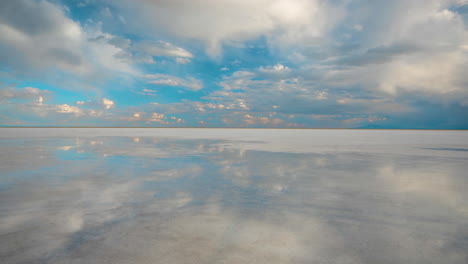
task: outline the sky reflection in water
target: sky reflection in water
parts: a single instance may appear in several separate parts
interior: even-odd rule
[[[457,151],[468,147],[462,142],[456,146],[439,140],[414,146],[406,142],[413,132],[401,132],[389,143],[374,144],[375,148],[342,147],[329,143],[307,143],[311,134],[328,132],[297,132],[307,146],[295,152],[281,147],[277,141],[262,142],[254,140],[250,142],[196,135],[183,137],[157,136],[123,136],[105,136],[105,132],[82,132],[59,137],[42,135],[31,129],[31,136],[0,136],[0,261],[4,263],[351,263],[468,263],[468,202],[467,151]],[[260,139],[265,133],[290,133],[272,130],[254,131],[206,130],[210,133],[251,133],[246,139]],[[375,138],[384,138],[395,132],[373,131]],[[438,132],[439,138],[452,137],[446,132]],[[462,132],[457,139],[468,137]],[[359,133],[354,135],[360,141]]]

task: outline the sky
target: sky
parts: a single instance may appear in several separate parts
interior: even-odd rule
[[[110,126],[151,127],[268,127],[291,128],[403,128],[426,129],[468,129],[468,0],[147,0],[1,0],[0,5],[0,126]]]

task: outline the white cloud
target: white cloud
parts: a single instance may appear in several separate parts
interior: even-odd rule
[[[118,119],[123,120],[129,122],[138,122],[147,124],[151,125],[153,123],[158,123],[162,125],[176,125],[184,122],[185,121],[181,118],[174,116],[168,116],[165,114],[157,112],[152,112],[138,111],[140,112],[135,112],[129,116],[123,116],[117,117]]]
[[[128,39],[103,32],[101,23],[94,24],[90,23],[82,25],[70,19],[62,8],[47,1],[8,0],[0,2],[0,41],[2,45],[0,49],[0,60],[13,69],[14,73],[22,75],[36,75],[43,76],[44,72],[57,69],[64,72],[71,73],[78,76],[82,82],[88,81],[92,82],[99,79],[109,78],[111,74],[124,73],[139,77],[141,71],[133,64],[138,63],[154,63],[153,56],[160,56],[174,57],[178,63],[184,64],[189,63],[193,55],[184,49],[163,41],[149,41],[145,40],[134,43]],[[102,10],[105,14],[112,15],[110,9],[107,7]]]
[[[246,111],[250,110],[246,103],[245,99],[240,98],[236,98],[232,96],[228,92],[228,94],[221,97],[217,97],[217,95],[220,93],[212,94],[211,101],[210,103],[196,102],[189,103],[193,110],[200,112],[225,111]]]
[[[203,85],[201,81],[197,79],[191,77],[186,79],[181,78],[176,76],[164,74],[149,74],[151,75],[147,75],[144,77],[151,80],[147,82],[151,84],[152,84],[168,86],[175,86],[187,89],[193,91],[197,91],[203,88]]]
[[[97,99],[85,101],[76,101],[75,103],[76,105],[85,106],[96,108],[106,109],[107,110],[112,108],[115,107],[115,103],[114,101],[107,98],[103,98],[101,99]]]
[[[155,93],[156,91],[157,90],[148,89],[144,89],[141,91],[149,93]]]
[[[175,57],[175,61],[180,64],[185,64],[190,63],[194,55],[182,48],[170,43],[162,41],[153,41],[145,40],[138,42],[133,42],[130,40],[119,36],[115,36],[108,34],[101,34],[94,39],[100,40],[112,45],[117,48],[121,49],[119,53],[115,54],[114,56],[129,63],[138,63],[151,64],[155,63],[153,57]]]
[[[50,95],[48,94],[52,93],[46,90],[41,90],[37,88],[31,87],[18,88],[14,87],[6,87],[8,88],[0,89],[0,102],[3,101],[8,101],[12,99],[19,99],[32,100],[34,99],[41,102],[43,101],[45,96]]]
[[[17,112],[22,111],[26,113],[44,117],[57,113],[60,114],[71,114],[77,117],[86,116],[101,116],[103,112],[93,109],[83,109],[77,106],[73,106],[68,104],[51,104],[45,103],[47,97],[52,94],[50,91],[40,89],[32,87],[16,88],[11,87],[6,89],[0,89],[0,103],[5,102],[7,106],[11,104],[11,111]],[[113,105],[112,101],[105,99],[105,108],[108,109]],[[76,105],[84,105],[89,104],[89,102],[77,101]],[[28,101],[12,101],[13,99],[26,100]]]
[[[258,71],[260,72],[267,73],[274,73],[272,74],[279,73],[286,73],[291,72],[291,69],[286,66],[283,65],[278,63],[279,64],[277,64],[273,66],[263,66],[259,67]]]
[[[99,26],[85,27],[67,17],[63,9],[47,1],[33,1],[21,0],[15,1],[7,0],[0,3],[0,41],[3,45],[0,49],[0,58],[18,72],[23,75],[41,73],[50,69],[58,69],[62,71],[75,74],[92,79],[104,75],[105,72],[114,71],[136,74],[138,71],[131,65],[117,58],[122,49],[109,44],[98,37],[105,36],[111,39],[111,35],[102,33]]]
[[[96,67],[100,68],[102,71],[121,72],[130,74],[136,76],[140,74],[139,70],[133,65],[134,61],[127,59],[125,46],[120,47],[114,44],[110,44],[110,41],[115,39],[116,36],[106,33],[102,32],[100,26],[95,26],[86,28],[86,34],[89,40],[86,46],[88,50],[88,55],[94,56],[94,63],[97,63]]]
[[[193,58],[192,54],[184,49],[176,46],[170,43],[162,41],[142,41],[133,45],[132,51],[136,52],[140,52],[152,56],[165,56],[185,58]]]
[[[338,8],[334,8],[325,1],[319,0],[240,0],[236,1],[228,0],[176,0],[162,0],[158,1],[146,0],[129,1],[121,0],[117,3],[127,10],[133,10],[140,16],[138,21],[145,20],[147,24],[146,30],[163,31],[177,37],[187,39],[195,39],[204,42],[209,55],[216,56],[220,55],[222,44],[228,44],[234,42],[240,42],[257,38],[262,35],[267,37],[272,44],[290,44],[322,36],[341,16],[341,12]]]
[[[272,118],[260,116],[254,116],[250,115],[246,114],[248,115],[244,115],[244,123],[247,125],[259,125],[257,124],[264,125],[271,125],[276,126],[284,122],[283,121],[283,120],[279,118]]]
[[[148,122],[154,122],[159,123],[164,125],[168,125],[170,123],[166,120],[164,119],[166,118],[158,118],[153,116],[146,121]]]
[[[77,115],[77,116],[82,115],[83,115],[83,111],[82,109],[75,106],[72,106],[65,104],[61,105],[57,105],[56,108],[56,112],[59,113],[69,113]]]
[[[140,91],[135,91],[135,93],[146,96],[151,96],[153,97],[157,95],[156,90],[144,88]]]
[[[102,101],[102,103],[105,109],[109,109],[115,106],[114,100],[113,102],[112,100],[105,98],[103,98]]]
[[[164,119],[166,118],[164,114],[154,113],[153,112],[151,118],[154,119]]]
[[[431,0],[425,1],[421,0],[399,1],[376,1],[367,6],[369,13],[351,13],[355,16],[360,15],[359,19],[368,23],[361,26],[366,28],[366,37],[362,44],[363,49],[357,51],[351,56],[345,55],[340,58],[346,58],[330,63],[334,67],[317,69],[322,75],[321,81],[326,84],[343,87],[350,87],[357,86],[377,94],[383,92],[390,96],[396,96],[407,93],[413,93],[431,97],[437,100],[443,100],[457,101],[463,104],[468,104],[468,78],[464,72],[468,67],[468,53],[463,47],[468,44],[468,35],[462,17],[449,8],[454,4],[459,4],[459,1]]]

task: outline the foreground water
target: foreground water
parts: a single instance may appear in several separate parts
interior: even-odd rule
[[[444,131],[323,130],[151,129],[19,129],[0,129],[0,263],[310,263],[413,263],[468,263],[468,132]]]

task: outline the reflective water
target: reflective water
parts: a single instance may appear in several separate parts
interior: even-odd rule
[[[468,263],[468,133],[451,131],[252,130],[204,129],[0,129],[0,263],[346,263]]]

